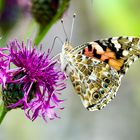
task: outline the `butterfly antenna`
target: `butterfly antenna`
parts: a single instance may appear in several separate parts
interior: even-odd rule
[[[66,31],[64,25],[64,21],[65,20],[61,19],[61,22],[64,33],[66,37],[66,41],[69,41]]]
[[[74,12],[73,17],[71,29],[70,38],[70,43],[72,39],[73,30],[75,21],[76,14]]]
[[[60,39],[62,38],[60,38],[57,36],[56,36],[53,41],[53,42],[52,46],[49,52],[51,53],[54,47],[56,40],[58,39],[62,44],[63,46],[63,41]]]

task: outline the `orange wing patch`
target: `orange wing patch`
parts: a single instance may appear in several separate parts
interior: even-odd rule
[[[84,50],[84,54],[88,57],[93,57],[93,48],[92,51],[89,51],[87,46]]]
[[[118,71],[119,71],[124,63],[124,59],[117,59],[119,60],[115,59],[117,60],[113,59],[109,59],[109,60],[108,64]]]
[[[118,71],[119,71],[124,63],[124,61],[123,57],[119,59],[116,59],[116,55],[115,52],[114,52],[108,48],[107,47],[106,51],[102,51],[104,50],[100,48],[102,47],[100,46],[95,43],[96,44],[91,44],[93,45],[89,46],[84,49],[84,54],[85,56],[95,58],[100,60],[103,61],[107,62],[109,65]]]

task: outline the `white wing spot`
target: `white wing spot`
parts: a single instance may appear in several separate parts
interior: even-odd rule
[[[112,40],[111,40],[114,45],[115,43],[115,47],[118,51],[121,47],[121,46],[118,41],[117,39],[119,38],[112,38]]]
[[[127,56],[129,52],[126,50],[124,50],[122,54],[124,55],[122,56]]]
[[[103,72],[104,76],[108,77],[106,76],[108,76],[108,72]]]
[[[90,80],[96,81],[97,78],[95,74],[93,72],[89,77]]]

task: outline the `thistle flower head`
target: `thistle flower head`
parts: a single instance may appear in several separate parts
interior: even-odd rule
[[[8,55],[7,55],[3,52],[7,50],[7,48],[0,48],[0,82],[3,86],[5,89],[6,85],[5,85],[7,80],[9,77],[8,73],[7,75],[7,70],[9,67],[10,57],[9,59]]]
[[[32,6],[31,5],[31,10],[32,14],[35,19],[41,26],[45,26],[49,24],[54,18],[57,14],[57,20],[62,16],[67,9],[69,5],[70,1],[71,0],[31,0]]]
[[[26,46],[23,41],[21,45],[16,39],[8,44],[8,55],[4,56],[6,57],[6,61],[2,60],[0,63],[2,66],[4,70],[0,70],[0,78],[2,74],[3,76],[4,74],[5,80],[0,80],[1,85],[2,83],[3,91],[3,99],[7,108],[15,108],[19,107],[23,109],[29,119],[34,120],[39,116],[42,116],[45,121],[46,121],[47,116],[49,119],[53,119],[59,116],[55,113],[55,109],[62,109],[59,104],[63,101],[58,99],[58,96],[60,93],[65,87],[64,81],[65,79],[64,73],[59,70],[60,66],[57,62],[57,60],[52,60],[54,59],[49,57],[49,50],[47,54],[43,53],[42,52],[37,50],[36,47],[32,47],[32,43],[29,40]],[[5,57],[3,56],[0,58],[2,59]]]

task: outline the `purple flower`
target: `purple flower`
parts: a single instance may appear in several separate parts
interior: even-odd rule
[[[9,68],[10,61],[10,57],[3,52],[7,50],[7,48],[0,48],[0,84],[1,82],[4,88],[6,87],[5,83],[6,84],[7,79],[9,79],[9,75],[8,75],[7,71]]]
[[[26,115],[29,119],[34,120],[39,116],[42,116],[45,121],[47,121],[47,117],[50,119],[58,118],[57,114],[55,113],[55,109],[64,109],[59,106],[64,101],[57,98],[61,94],[61,90],[65,89],[65,85],[64,83],[65,77],[64,73],[59,70],[60,68],[60,64],[56,62],[58,61],[56,59],[48,57],[50,53],[49,49],[47,54],[41,52],[41,48],[38,52],[35,46],[33,48],[31,41],[28,41],[27,45],[25,45],[23,41],[21,45],[18,41],[14,40],[8,44],[8,55],[4,56],[4,54],[0,52],[0,56],[2,54],[0,65],[2,65],[1,69],[0,70],[0,83],[2,84],[3,90],[3,97],[4,101],[7,106],[7,108],[15,108],[20,107],[25,111]],[[5,57],[7,58],[4,62],[3,58]],[[6,102],[10,100],[11,100],[11,102]]]

